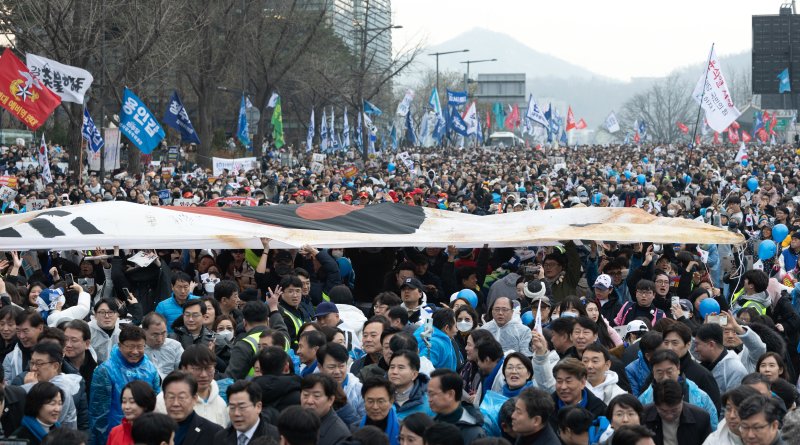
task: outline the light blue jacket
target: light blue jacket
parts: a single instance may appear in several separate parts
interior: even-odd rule
[[[688,387],[689,394],[688,403],[698,407],[709,413],[711,426],[711,427],[714,432],[717,428],[719,420],[716,408],[707,393],[700,389],[695,383],[688,379],[683,378],[683,382],[685,382]],[[639,401],[643,404],[653,403],[653,390],[651,385],[639,397]]]
[[[446,368],[456,372],[458,365],[458,354],[461,354],[453,345],[451,338],[438,328],[433,327],[433,332],[430,341],[430,347],[422,340],[423,325],[416,330],[414,334],[418,342],[420,355],[428,358],[436,369]]]
[[[157,368],[145,354],[138,364],[130,364],[122,355],[116,345],[112,351],[108,360],[99,365],[94,372],[91,385],[91,398],[89,406],[90,434],[90,442],[96,445],[106,444],[108,434],[112,428],[120,424],[123,417],[121,406],[121,393],[124,386],[132,380],[142,380],[151,385],[157,395],[160,391],[160,379]]]
[[[397,418],[401,421],[411,414],[422,412],[432,418],[437,414],[432,412],[428,404],[427,385],[429,381],[429,377],[424,374],[420,373],[410,389],[409,399],[401,406],[395,402],[395,407],[397,414]]]
[[[644,384],[647,380],[651,372],[651,371],[640,349],[638,353],[638,358],[626,366],[625,369],[626,374],[631,387],[631,393],[637,397],[642,393]]]

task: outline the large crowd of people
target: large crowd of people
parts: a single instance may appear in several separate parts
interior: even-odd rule
[[[51,147],[53,183],[47,183],[22,146],[2,147],[0,174],[16,195],[4,194],[3,214],[114,200],[150,205],[296,205],[319,202],[365,205],[387,202],[482,215],[521,211],[537,212],[570,207],[638,207],[654,216],[696,219],[743,235],[741,245],[661,244],[566,240],[556,246],[462,249],[451,246],[424,248],[270,249],[270,238],[261,238],[262,249],[125,250],[109,246],[87,251],[11,251],[0,253],[0,423],[3,437],[38,444],[422,445],[647,444],[800,444],[800,413],[796,411],[800,381],[800,194],[797,183],[800,157],[792,146],[751,146],[746,160],[735,161],[736,146],[619,146],[410,149],[402,155],[379,153],[362,162],[355,153],[269,151],[255,168],[220,172],[200,168],[191,149],[172,162],[152,163],[137,174],[131,169],[76,175],[62,169],[61,147]]]

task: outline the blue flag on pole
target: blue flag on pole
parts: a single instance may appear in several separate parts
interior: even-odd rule
[[[639,121],[638,128],[638,132],[642,141],[645,139],[647,130],[647,126],[644,120],[643,119]]]
[[[191,122],[187,112],[176,91],[174,91],[163,119],[165,124],[179,131],[181,135],[181,141],[186,142],[200,144],[199,138]]]
[[[462,105],[466,104],[467,100],[467,95],[466,91],[452,91],[447,88],[448,106],[455,106]]]
[[[383,112],[377,107],[373,104],[366,100],[364,100],[364,113],[368,114],[372,114],[376,116],[380,116]]]
[[[406,115],[405,123],[406,127],[406,138],[412,146],[417,146],[417,137],[416,133],[414,129],[413,121],[411,115],[412,113],[409,111]]]
[[[452,106],[449,113],[450,119],[449,124],[452,130],[456,133],[462,136],[467,137],[467,125],[463,119],[458,111]]]
[[[251,145],[251,142],[249,138],[249,127],[246,114],[246,105],[247,101],[244,95],[242,95],[238,118],[237,136],[239,140],[246,148],[250,149]]]
[[[398,142],[396,126],[393,124],[391,128],[390,134],[391,144],[393,151],[396,151],[398,147]]]
[[[777,77],[779,80],[779,93],[791,92],[789,71],[786,67]]]
[[[548,142],[552,142],[552,130],[554,121],[552,117],[552,104],[550,103],[547,110],[544,114],[546,120],[547,120],[549,124],[546,128],[547,128],[547,140]]]
[[[120,115],[120,131],[124,135],[144,154],[150,154],[155,147],[165,138],[165,132],[153,115],[140,98],[127,88],[125,88],[124,93],[122,109]]]
[[[752,132],[752,135],[755,136],[760,129],[764,127],[763,116],[761,112],[756,110],[753,114],[754,116]]]
[[[98,129],[90,116],[87,108],[84,108],[82,131],[82,137],[86,140],[89,147],[93,152],[99,151],[104,145],[104,141],[99,130]]]

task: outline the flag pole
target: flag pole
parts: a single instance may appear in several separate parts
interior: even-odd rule
[[[706,88],[705,87],[706,84],[710,61],[713,54],[714,48],[714,44],[713,42],[706,65],[703,87],[703,91],[702,91],[696,119],[696,123],[694,129],[692,138],[690,144],[693,148],[696,140],[697,129],[699,125],[699,121],[702,108],[702,104]]]

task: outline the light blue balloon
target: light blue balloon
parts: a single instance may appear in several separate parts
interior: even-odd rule
[[[645,164],[649,163],[649,161],[648,157],[644,157],[642,160]]]
[[[640,174],[637,176],[637,180],[640,185],[645,185],[646,183],[646,177],[644,174]]]
[[[763,240],[760,244],[758,250],[758,255],[759,259],[763,261],[768,260],[774,258],[777,252],[777,246],[775,242],[771,240]]]
[[[747,167],[749,163],[748,159],[743,159],[741,160],[741,164],[743,167]]]
[[[774,164],[770,164],[769,167],[770,171],[775,171],[776,168]]]
[[[690,175],[686,174],[683,179],[684,179],[684,181],[687,185],[691,183],[692,181],[692,177]]]
[[[387,171],[390,173],[392,173],[396,171],[396,165],[393,163],[389,163],[387,167]]]
[[[629,180],[631,178],[632,174],[632,172],[628,170],[626,170],[623,172],[625,177]]]
[[[788,235],[789,231],[788,227],[784,224],[778,224],[773,227],[772,232],[772,236],[773,240],[777,243],[782,243]]]
[[[532,311],[529,310],[521,314],[521,320],[524,325],[529,325],[535,321]]]
[[[747,181],[746,184],[748,188],[751,192],[755,192],[758,189],[759,183],[758,179],[754,177],[750,177]]]
[[[699,307],[699,313],[704,320],[708,314],[720,314],[720,306],[718,302],[712,298],[706,298],[700,302]]]

